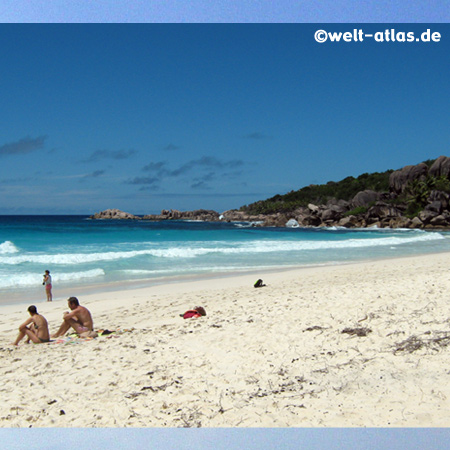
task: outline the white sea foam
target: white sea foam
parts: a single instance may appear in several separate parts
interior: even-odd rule
[[[34,263],[50,265],[65,265],[82,264],[103,261],[114,261],[114,260],[131,258],[142,255],[151,254],[151,251],[131,251],[129,252],[111,252],[89,253],[78,253],[58,254],[54,255],[48,254],[25,254],[13,257],[0,257],[0,263],[9,265],[13,265],[25,263]]]
[[[45,265],[74,265],[90,263],[115,261],[123,259],[131,259],[137,257],[146,257],[180,259],[193,258],[209,254],[222,254],[226,255],[237,254],[254,254],[280,252],[288,253],[297,251],[343,249],[349,249],[387,246],[389,247],[415,243],[440,240],[445,238],[439,233],[402,233],[397,236],[361,239],[329,240],[305,240],[297,241],[261,240],[249,242],[229,242],[225,244],[220,242],[209,242],[189,243],[185,246],[173,246],[173,243],[167,243],[167,248],[150,248],[141,250],[123,251],[114,251],[91,253],[43,254],[31,253],[27,254],[11,255],[3,254],[0,258],[0,264],[13,265],[28,263],[33,263]]]
[[[29,273],[15,274],[4,274],[0,275],[0,286],[3,288],[37,286],[42,285],[42,274],[27,272]],[[53,283],[77,281],[83,279],[88,279],[106,275],[102,269],[94,269],[88,271],[80,272],[62,273],[52,274]]]
[[[79,272],[65,273],[58,273],[53,276],[54,283],[55,282],[75,281],[80,279],[93,278],[100,277],[105,275],[105,271],[99,268],[98,269],[94,269],[86,271]]]
[[[5,254],[18,253],[19,251],[12,241],[6,241],[1,244],[0,245],[0,254]]]
[[[234,226],[238,228],[248,228],[257,226],[263,224],[263,221],[256,221],[254,222],[240,222],[234,223]]]

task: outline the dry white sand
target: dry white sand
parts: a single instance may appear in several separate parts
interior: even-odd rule
[[[449,254],[433,255],[329,267],[303,269],[264,275],[265,288],[253,289],[254,275],[160,286],[79,297],[80,302],[92,311],[96,328],[123,331],[88,341],[75,338],[72,342],[13,346],[9,345],[16,337],[18,325],[28,317],[25,305],[0,307],[0,427],[200,427],[420,427],[447,426],[450,422],[450,292]],[[36,305],[50,323],[50,331],[55,332],[67,307],[64,301]],[[197,305],[205,306],[207,317],[184,320],[178,315]]]

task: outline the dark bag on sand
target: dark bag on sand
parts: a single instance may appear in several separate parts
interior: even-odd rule
[[[194,309],[202,316],[206,316],[206,312],[204,308],[200,306],[201,307],[196,306]]]
[[[263,285],[263,281],[262,279],[258,279],[255,283],[254,286],[255,288],[262,287]]]

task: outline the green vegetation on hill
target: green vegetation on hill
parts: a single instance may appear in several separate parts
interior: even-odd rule
[[[311,185],[296,191],[292,191],[283,195],[275,195],[274,197],[247,205],[241,207],[240,210],[248,214],[262,214],[285,213],[291,212],[299,207],[306,206],[310,203],[317,204],[325,204],[332,198],[339,200],[349,201],[359,192],[366,190],[372,190],[378,192],[389,192],[389,180],[390,174],[395,170],[389,170],[384,172],[365,173],[357,177],[357,178],[350,176],[338,182],[331,182],[321,185]],[[405,197],[401,199],[411,203],[409,210],[418,210],[424,206],[424,197],[428,196],[431,188],[438,189],[450,193],[450,182],[444,177],[437,179],[431,179],[434,177],[427,177],[427,180],[413,183]],[[436,160],[430,159],[423,162],[430,168]]]
[[[329,199],[334,198],[347,201],[352,199],[358,192],[369,189],[379,192],[388,191],[389,187],[389,177],[393,170],[389,170],[382,173],[375,172],[371,174],[365,173],[357,177],[357,178],[350,176],[338,182],[331,182],[321,185],[311,185],[303,188],[297,191],[292,191],[284,195],[277,195],[269,199],[256,202],[252,204],[241,207],[240,210],[250,214],[268,214],[280,212],[290,212],[301,206],[306,206],[310,203],[319,204],[325,204]]]
[[[450,180],[445,176],[436,177],[428,175],[425,179],[420,180],[416,179],[409,183],[404,193],[403,198],[408,205],[405,215],[411,218],[419,214],[419,213],[426,205],[430,195],[433,190],[439,191],[450,195]]]

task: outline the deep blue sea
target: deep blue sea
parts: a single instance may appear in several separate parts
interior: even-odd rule
[[[418,230],[356,229],[267,228],[253,227],[247,223],[217,223],[174,221],[159,222],[90,220],[85,216],[0,216],[0,303],[13,303],[23,300],[45,300],[45,295],[41,280],[45,269],[50,270],[53,280],[53,293],[56,298],[70,291],[74,296],[81,289],[94,291],[113,286],[135,287],[195,277],[251,272],[257,277],[265,271],[302,266],[324,265],[436,252],[450,251],[450,234],[446,232],[427,232]]]

